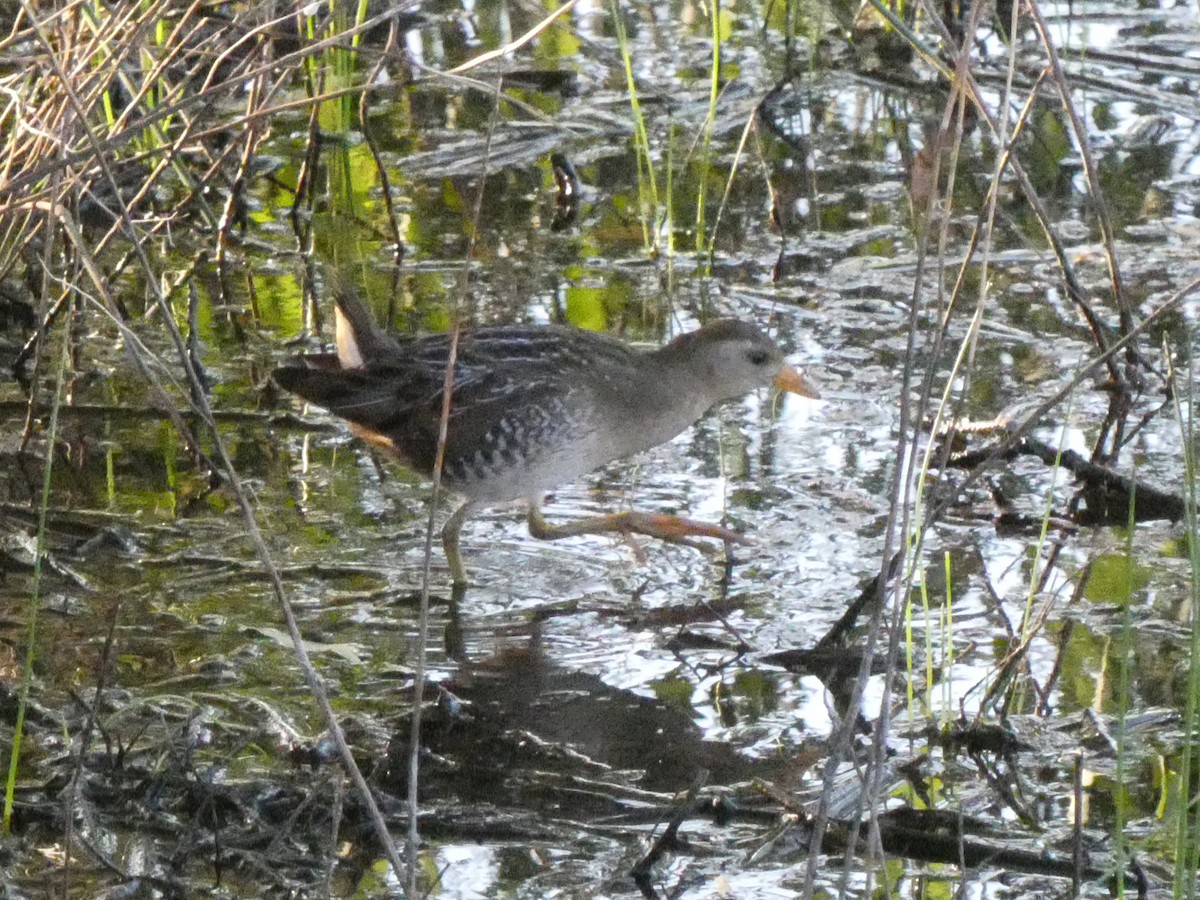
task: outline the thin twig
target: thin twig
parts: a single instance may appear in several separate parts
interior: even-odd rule
[[[408,867],[407,876],[407,896],[414,898],[419,896],[417,888],[419,836],[419,772],[421,727],[429,622],[429,587],[436,511],[441,490],[441,480],[452,400],[463,301],[468,295],[471,266],[477,242],[487,181],[487,168],[490,157],[492,137],[498,118],[502,79],[497,78],[493,111],[485,138],[483,162],[472,212],[471,226],[458,288],[451,311],[451,334],[442,389],[442,404],[432,477],[433,481],[424,545],[419,606],[418,633],[410,734],[408,795],[409,827],[406,849]],[[461,587],[456,584],[453,602],[457,602]]]

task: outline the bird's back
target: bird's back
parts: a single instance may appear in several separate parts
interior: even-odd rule
[[[443,473],[448,485],[479,500],[495,501],[519,498],[577,477],[618,454],[598,445],[594,420],[597,406],[636,388],[640,354],[613,337],[566,327],[495,326],[464,331],[458,341]],[[451,343],[449,333],[408,338],[373,340],[357,366],[346,367],[323,356],[318,367],[301,360],[279,369],[274,376],[281,386],[349,421],[357,433],[387,448],[424,473],[433,471],[443,403],[443,390]]]

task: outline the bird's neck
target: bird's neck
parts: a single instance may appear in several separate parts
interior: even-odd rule
[[[688,349],[690,335],[685,335],[648,354],[634,398],[641,413],[641,421],[653,423],[647,434],[651,446],[670,440],[695,422],[715,403],[703,390],[692,353]]]

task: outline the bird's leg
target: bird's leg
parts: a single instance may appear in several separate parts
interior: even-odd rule
[[[704,547],[694,538],[708,538],[730,543],[749,543],[744,537],[726,528],[681,517],[661,514],[649,514],[630,511],[602,516],[585,518],[557,525],[549,525],[542,514],[539,501],[530,500],[528,517],[529,531],[533,537],[545,540],[554,540],[573,535],[614,532],[626,535],[639,534],[700,549]]]
[[[470,501],[466,501],[458,508],[447,521],[442,530],[442,541],[445,554],[452,578],[454,586],[465,586],[468,582],[459,547],[461,530],[466,518],[475,505]]]

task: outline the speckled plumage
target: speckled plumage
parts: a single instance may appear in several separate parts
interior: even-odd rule
[[[663,443],[690,425],[713,405],[775,381],[786,389],[806,393],[799,376],[785,365],[781,351],[751,324],[721,319],[653,351],[641,352],[612,336],[561,326],[497,326],[464,331],[458,341],[443,472],[444,484],[477,505],[530,497],[534,514],[542,493],[581,476],[607,462]],[[305,357],[277,370],[274,377],[282,387],[348,421],[355,432],[385,447],[422,473],[433,472],[451,336],[442,334],[397,339],[382,332],[358,297],[343,292],[338,295],[338,355]],[[455,516],[454,554],[465,508]]]

